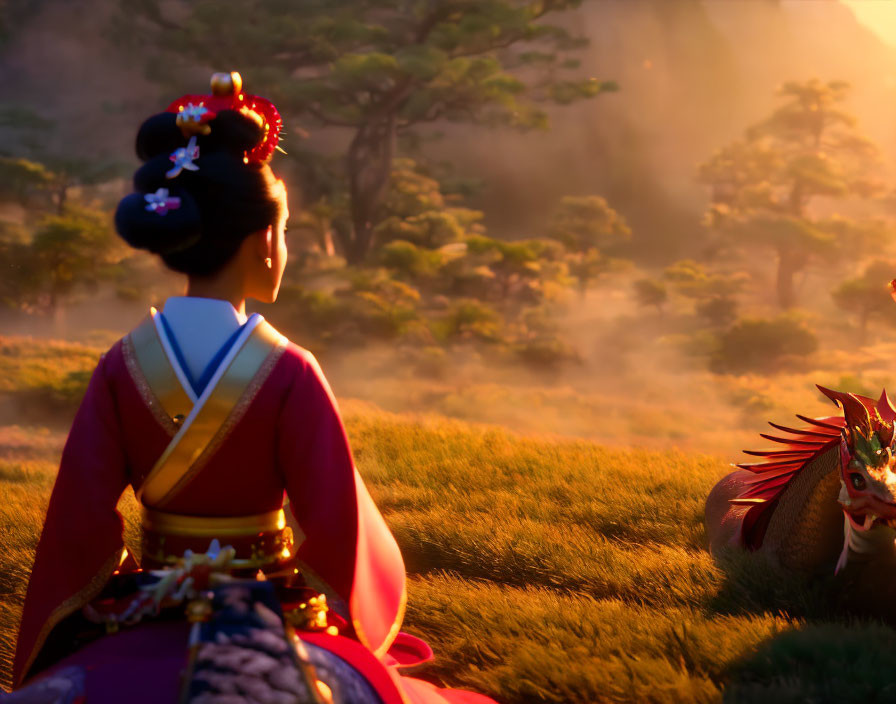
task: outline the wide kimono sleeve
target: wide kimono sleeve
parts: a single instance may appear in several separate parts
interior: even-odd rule
[[[26,595],[13,666],[13,681],[17,687],[25,678],[35,659],[54,627],[97,595],[120,562],[123,546],[122,535],[123,523],[115,507],[128,481],[126,462],[115,401],[107,377],[104,356],[92,375],[85,396],[77,413],[64,448],[58,473],[51,496]]]
[[[292,511],[303,534],[297,557],[315,576],[323,580],[348,606],[355,637],[379,657],[386,652],[398,633],[403,616],[406,596],[404,563],[397,545],[354,465],[347,437],[332,393],[316,361],[308,352],[295,348],[297,371],[283,407],[278,428],[278,455]]]

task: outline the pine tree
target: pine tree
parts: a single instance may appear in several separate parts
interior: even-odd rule
[[[198,64],[213,70],[239,69],[251,90],[270,97],[287,117],[287,126],[300,119],[324,127],[344,128],[350,135],[344,162],[350,202],[351,227],[336,233],[349,263],[361,262],[369,251],[396,155],[398,139],[432,123],[457,123],[526,129],[548,127],[545,104],[568,104],[615,88],[614,84],[583,76],[572,54],[587,44],[587,40],[544,18],[578,6],[583,0],[306,0],[301,3],[271,0],[198,0],[190,2],[126,2],[114,35],[132,52],[137,43],[154,52],[152,75],[169,86],[175,76],[183,89],[183,77]]]
[[[868,199],[880,192],[880,185],[871,177],[877,164],[877,147],[857,130],[855,117],[843,109],[850,85],[841,81],[824,82],[814,79],[804,82],[787,82],[777,91],[782,103],[768,118],[748,129],[743,138],[716,152],[699,170],[699,179],[711,188],[711,203],[706,220],[708,226],[725,230],[745,247],[759,246],[772,249],[777,259],[776,289],[778,302],[783,309],[795,305],[794,277],[815,257],[834,254],[880,234],[876,223],[826,216],[819,206],[826,200]]]

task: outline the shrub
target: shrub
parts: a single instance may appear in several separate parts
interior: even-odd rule
[[[723,327],[732,323],[737,318],[737,302],[733,298],[723,295],[719,295],[697,302],[696,311],[698,315],[714,326]]]
[[[434,325],[439,337],[446,339],[476,339],[486,342],[499,342],[502,338],[501,334],[502,320],[499,313],[486,304],[474,299],[461,299],[452,305],[446,317]]]
[[[873,318],[880,318],[892,323],[896,318],[888,284],[896,274],[896,262],[885,260],[878,260],[869,264],[860,276],[843,281],[832,293],[832,297],[837,306],[854,316],[859,330],[859,343],[865,343],[869,320]]]
[[[773,319],[743,318],[719,336],[718,346],[710,360],[710,369],[718,373],[769,372],[779,370],[788,360],[804,357],[814,352],[818,346],[817,337],[801,320],[789,315],[783,315]]]
[[[692,260],[680,260],[669,266],[664,271],[664,278],[676,287],[682,295],[699,300],[715,297],[730,298],[740,290],[747,276],[743,271],[732,275],[713,273],[707,270],[703,264]]]
[[[384,266],[395,271],[397,276],[414,280],[432,277],[436,274],[446,259],[440,251],[423,249],[410,242],[403,240],[395,240],[383,246],[378,252],[379,261]]]
[[[660,311],[667,298],[667,292],[666,287],[662,282],[655,279],[645,278],[635,282],[634,286],[635,296],[640,306],[647,307],[655,307]]]
[[[580,355],[571,345],[556,337],[539,337],[526,341],[516,346],[515,351],[519,358],[527,364],[541,368],[554,368],[566,363],[582,361]]]
[[[571,251],[584,252],[592,248],[600,250],[616,248],[631,237],[631,231],[624,218],[611,207],[604,198],[597,196],[567,196],[562,199],[549,228],[550,236],[562,243]]]

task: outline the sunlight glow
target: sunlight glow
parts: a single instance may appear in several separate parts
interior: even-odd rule
[[[896,47],[896,0],[839,0],[845,5],[851,9],[860,23],[870,29],[881,39],[892,46]]]

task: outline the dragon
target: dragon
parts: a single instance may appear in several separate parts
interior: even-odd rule
[[[835,391],[819,386],[819,390],[842,410],[842,415],[818,418],[796,415],[806,426],[795,428],[769,423],[779,433],[759,435],[779,445],[777,449],[744,451],[760,461],[736,464],[737,470],[724,477],[711,491],[706,501],[705,516],[711,551],[716,557],[729,546],[764,553],[784,569],[809,573],[840,572],[850,560],[866,560],[893,554],[896,523],[896,444],[894,436],[896,409],[884,389],[879,401],[857,394]]]

